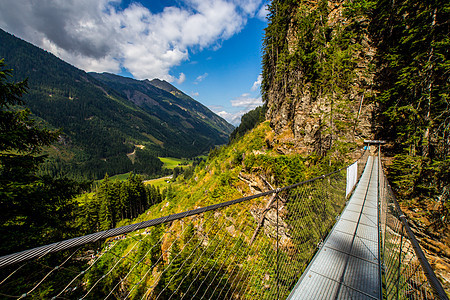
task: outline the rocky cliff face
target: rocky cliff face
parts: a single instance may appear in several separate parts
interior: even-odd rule
[[[374,74],[371,68],[375,52],[368,34],[369,23],[362,13],[355,12],[342,1],[327,1],[309,2],[285,1],[281,3],[274,1],[270,7],[271,13],[270,22],[266,31],[263,65],[263,96],[268,108],[267,116],[275,132],[274,143],[292,144],[295,151],[306,153],[314,152],[322,155],[331,150],[336,150],[343,144],[354,143],[365,138],[373,138],[372,117],[375,107],[370,101],[373,91],[372,87]]]

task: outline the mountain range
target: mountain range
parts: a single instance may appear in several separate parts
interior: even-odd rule
[[[0,58],[4,58],[8,68],[13,69],[14,81],[28,79],[29,90],[22,98],[35,117],[45,126],[55,129],[61,129],[60,141],[47,150],[51,158],[43,168],[52,176],[71,175],[92,178],[101,178],[106,172],[110,175],[132,171],[148,174],[155,174],[161,171],[162,164],[157,158],[158,156],[193,157],[204,153],[216,145],[225,144],[234,127],[206,107],[165,81],[157,79],[142,81],[107,73],[88,73],[76,68],[53,55],[0,29]]]

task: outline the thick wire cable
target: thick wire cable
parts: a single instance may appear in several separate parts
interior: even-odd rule
[[[206,259],[204,263],[202,266],[196,276],[192,281],[187,289],[184,293],[182,298],[180,299],[184,299],[188,293],[193,284],[196,282],[198,278],[210,259],[212,258],[215,253],[216,255],[216,250],[222,248],[220,247],[225,241],[225,243],[231,240],[231,234],[228,234],[224,233],[222,238],[211,253],[207,260]],[[221,227],[222,229],[225,225],[227,220],[224,216],[225,221],[222,223],[225,224]],[[200,288],[206,278],[205,276],[205,278],[199,286],[198,288]],[[214,268],[210,268],[210,272],[212,269]]]
[[[138,245],[140,241],[137,241],[133,246],[126,254],[126,255],[117,260],[113,267],[109,269],[109,271],[97,280],[95,283],[81,299],[84,299],[95,287],[99,282],[111,273],[124,257],[128,256],[134,248]]]
[[[153,294],[154,290],[151,289],[155,287],[156,287],[162,275],[172,264],[179,255],[183,252],[186,247],[191,241],[194,238],[195,234],[190,237],[190,238],[184,245],[182,249],[179,252],[169,263],[164,270],[160,273],[159,277],[155,280],[155,284],[149,287],[149,288],[146,292],[141,299],[144,299],[149,292],[151,291],[151,293],[149,296],[150,298]],[[210,216],[206,219],[203,221],[202,225],[204,224],[210,219],[214,216],[214,214],[210,214]],[[186,222],[182,219],[180,219],[181,222]]]
[[[59,265],[53,268],[29,291],[28,292],[21,295],[19,299],[21,299],[29,295],[38,287],[44,282],[47,277],[55,271],[62,267],[66,262],[70,260],[71,257],[81,249],[79,248],[76,250],[70,255]]]
[[[162,252],[158,259],[147,271],[136,284],[134,284],[132,288],[125,297],[124,299],[126,299],[130,296],[132,292],[136,287],[137,286],[141,285],[140,284],[146,277],[150,271],[153,271],[154,267],[156,267],[159,263],[159,262],[163,260],[164,255],[171,249],[173,245],[183,234],[187,227],[182,231],[182,232],[178,234],[174,240],[166,250]],[[172,233],[171,230],[162,235],[161,241],[164,240],[165,236],[166,233]]]
[[[83,275],[96,264],[97,260],[98,262],[102,256],[110,251],[117,243],[118,242],[114,242],[107,250],[102,252],[101,255],[97,256],[93,263],[88,266],[90,267],[88,267],[82,271],[71,280],[57,295],[52,298],[53,299],[58,298],[63,292],[67,290],[74,281],[82,275]]]
[[[203,256],[203,254],[207,252],[209,247],[205,247],[202,252],[200,256],[197,259],[197,260],[191,267],[184,277],[180,282],[177,288],[172,294],[169,298],[169,300],[171,299],[174,294],[176,294],[184,281],[190,274],[192,271],[194,267]],[[188,292],[193,283],[194,283],[200,274],[207,262],[206,260],[205,262],[200,270],[197,274],[197,275],[191,283],[186,291],[184,291],[184,295],[187,295]],[[219,245],[221,245],[227,235],[225,234],[224,234],[219,244],[216,245],[216,246],[210,255],[211,258],[215,253],[215,251]],[[220,231],[226,224],[225,220],[223,223],[218,229],[216,233]]]
[[[193,249],[189,255],[184,261],[180,267],[175,274],[174,274],[166,285],[160,292],[157,296],[156,299],[159,299],[159,297],[165,290],[170,284],[175,277],[183,268],[185,264],[186,263],[188,262],[190,258],[196,251],[201,244],[201,242],[200,240],[194,249]],[[207,234],[212,230],[213,226],[217,223],[218,219],[216,219],[213,223],[210,229],[208,230]],[[192,238],[196,235],[194,234],[193,234]],[[169,300],[171,298],[170,296]],[[181,250],[180,253],[182,252]],[[212,213],[211,215],[213,215]]]

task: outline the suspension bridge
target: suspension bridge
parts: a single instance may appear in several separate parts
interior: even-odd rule
[[[448,299],[418,243],[386,180],[378,150],[378,157],[366,153],[355,163],[345,168],[290,186],[276,189],[250,196],[126,226],[112,229],[0,257],[0,269],[5,276],[0,279],[0,298],[98,299],[367,299]]]

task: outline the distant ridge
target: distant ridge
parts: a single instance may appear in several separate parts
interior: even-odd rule
[[[158,79],[141,81],[106,73],[88,73],[76,68],[53,55],[0,29],[0,58],[4,58],[8,67],[14,69],[14,80],[18,81],[28,78],[29,92],[23,98],[34,115],[45,124],[53,128],[62,128],[63,133],[58,144],[48,150],[52,159],[46,170],[54,175],[69,174],[85,177],[96,178],[103,177],[107,171],[110,175],[132,171],[149,174],[155,174],[161,171],[161,165],[156,156],[192,157],[206,152],[215,145],[225,144],[233,126],[201,104],[166,82]]]
[[[123,97],[134,103],[152,115],[159,118],[168,118],[182,131],[186,133],[190,131],[189,129],[193,126],[199,135],[199,137],[213,129],[217,131],[220,137],[218,143],[223,143],[223,139],[227,140],[229,135],[234,127],[200,103],[176,88],[168,82],[159,79],[147,80],[137,80],[108,73],[88,73],[93,77],[118,93]],[[167,111],[171,111],[170,117],[166,115]]]

